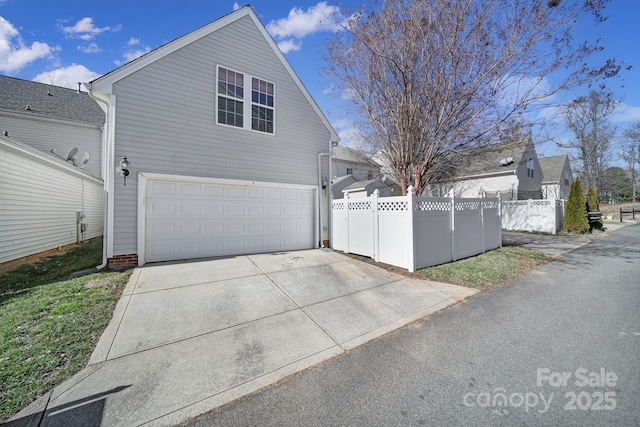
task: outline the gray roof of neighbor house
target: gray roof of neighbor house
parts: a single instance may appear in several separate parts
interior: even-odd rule
[[[365,180],[354,183],[344,188],[342,192],[366,189],[368,187],[373,184],[375,188],[386,188],[393,192],[394,191],[398,191],[398,195],[399,193],[400,187],[396,184],[392,182],[385,182],[386,180],[382,178],[378,177],[370,180]]]
[[[563,178],[562,174],[565,164],[568,160],[568,155],[564,154],[556,156],[548,157],[543,157],[539,158],[539,162],[542,170],[543,176],[543,182],[547,183],[550,182],[560,182]]]
[[[454,160],[456,172],[455,177],[466,177],[487,174],[505,172],[512,172],[516,170],[521,160],[528,145],[532,140],[527,136],[519,139],[507,141],[470,149],[459,154]]]
[[[354,148],[343,146],[336,146],[332,148],[335,155],[335,159],[337,160],[355,163],[364,163],[369,164],[376,167],[379,167],[379,164],[367,157],[366,154],[359,150]]]
[[[25,114],[30,114],[65,120],[97,124],[104,124],[105,114],[96,101],[90,98],[86,92],[78,92],[77,90],[56,86],[5,76],[0,76],[0,109]]]

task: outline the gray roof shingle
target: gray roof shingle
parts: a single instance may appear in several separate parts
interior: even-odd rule
[[[565,163],[568,159],[568,155],[564,154],[556,156],[548,157],[543,157],[539,158],[539,161],[543,175],[543,182],[560,182],[563,178],[562,174],[564,167]]]
[[[30,81],[6,76],[0,76],[0,109],[5,110],[66,120],[97,124],[103,124],[106,116],[97,102],[90,98],[86,92],[77,93],[77,90]]]
[[[519,164],[530,141],[530,137],[527,136],[519,139],[502,142],[467,150],[459,154],[454,160],[455,163],[456,177],[463,177],[493,173],[515,171]],[[501,160],[511,158],[513,162],[502,165]]]

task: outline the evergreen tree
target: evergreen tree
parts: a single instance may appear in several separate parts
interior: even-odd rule
[[[595,189],[592,187],[590,187],[587,193],[586,202],[586,206],[587,212],[596,212],[600,211],[598,199]],[[599,230],[603,228],[603,222],[601,218],[595,221],[594,221],[589,224],[591,231],[594,227]]]
[[[565,212],[564,227],[568,232],[580,233],[584,233],[589,230],[589,225],[584,194],[583,193],[582,186],[579,178],[576,178],[573,182],[570,189]]]

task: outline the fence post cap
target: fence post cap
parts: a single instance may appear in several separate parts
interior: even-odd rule
[[[415,190],[413,186],[414,185],[410,185],[407,189],[407,194],[415,194]]]
[[[373,195],[378,196],[379,196],[380,192],[379,193],[379,189],[375,189],[373,193]]]

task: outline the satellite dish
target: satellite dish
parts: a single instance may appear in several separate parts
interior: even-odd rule
[[[68,161],[73,161],[74,159],[74,157],[77,153],[79,148],[75,147],[68,152],[66,159]]]
[[[512,157],[507,157],[509,158],[504,158],[500,160],[500,164],[503,166],[507,166],[512,164],[514,161]]]
[[[89,163],[90,159],[90,156],[88,152],[86,150],[83,155],[82,162],[82,166],[80,166],[81,169],[85,167]]]

